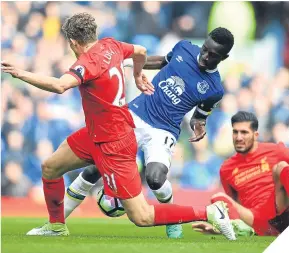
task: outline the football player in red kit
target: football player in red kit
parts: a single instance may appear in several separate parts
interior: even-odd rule
[[[120,199],[129,219],[138,226],[151,226],[182,223],[198,220],[208,221],[215,225],[229,240],[235,240],[235,235],[224,203],[220,201],[207,207],[180,206],[171,204],[161,205],[149,205],[146,201],[142,192],[141,182],[136,163],[137,144],[133,128],[135,127],[127,106],[122,106],[125,102],[124,95],[124,79],[122,61],[127,58],[133,58],[134,64],[134,78],[139,89],[148,95],[153,93],[154,89],[153,85],[149,82],[141,72],[146,60],[146,48],[121,42],[111,38],[97,39],[95,18],[85,12],[74,15],[66,20],[62,29],[77,59],[69,71],[59,78],[50,77],[21,70],[16,68],[10,63],[3,61],[1,65],[2,70],[41,89],[60,94],[71,88],[78,86],[81,94],[86,126],[68,137],[42,166],[43,185],[45,198],[49,215],[49,222],[42,226],[29,231],[27,235],[68,235],[69,231],[65,223],[63,202],[65,190],[62,175],[67,172],[94,163],[101,173],[104,183],[104,189],[106,194]]]
[[[226,194],[222,193],[215,194],[211,200],[213,202],[221,200],[227,202],[229,209],[229,215],[232,220],[240,219],[252,227],[257,235],[276,235],[284,231],[289,225],[289,149],[282,143],[262,143],[257,141],[258,135],[258,121],[254,114],[240,111],[235,115],[231,119],[233,130],[233,143],[237,153],[233,156],[225,161],[221,167],[220,172],[221,182]],[[205,231],[211,231],[210,226],[202,223],[195,223],[193,228]]]
[[[136,66],[134,70],[134,76],[137,84],[142,83],[141,71],[146,59],[146,49],[141,46],[124,43],[111,38],[97,39],[95,18],[86,13],[81,13],[68,18],[62,28],[71,48],[78,59],[67,72],[59,78],[49,77],[17,69],[5,61],[1,63],[2,70],[39,88],[48,91],[61,94],[70,88],[79,87],[82,99],[82,104],[85,116],[86,127],[74,133],[65,140],[51,157],[43,163],[42,168],[43,185],[45,198],[50,218],[48,223],[40,229],[40,233],[48,235],[56,234],[67,235],[68,231],[64,223],[63,200],[65,189],[62,175],[67,171],[84,166],[95,160],[95,164],[101,164],[100,169],[104,177],[106,177],[105,192],[126,198],[137,195],[142,191],[135,161],[136,142],[133,130],[134,125],[133,120],[127,108],[122,106],[125,99],[122,61],[127,58],[132,58]],[[118,168],[118,174],[114,173],[114,168]],[[148,88],[141,91],[149,92]],[[117,190],[114,185],[118,185]]]

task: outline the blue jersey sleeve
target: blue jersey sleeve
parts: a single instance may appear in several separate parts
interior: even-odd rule
[[[165,57],[166,62],[169,63],[173,55],[173,53],[171,50]]]
[[[214,108],[217,107],[223,96],[223,92],[221,92],[211,96],[197,105],[194,115],[195,118],[202,118],[204,119],[208,117],[211,113]]]
[[[177,49],[177,48],[181,46],[185,43],[189,43],[191,42],[184,40],[182,40],[178,42],[173,48],[165,57],[166,62],[169,63],[174,53]]]

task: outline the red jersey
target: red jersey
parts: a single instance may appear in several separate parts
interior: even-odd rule
[[[78,60],[74,63],[67,73],[73,75],[80,83],[79,89],[81,94],[86,125],[89,134],[94,142],[107,142],[119,140],[129,133],[134,126],[133,120],[128,110],[127,106],[120,107],[125,104],[124,79],[123,60],[132,55],[134,51],[133,45],[121,42],[111,38],[106,38],[100,40],[85,53],[80,56]]]
[[[278,162],[283,161],[289,162],[289,149],[282,143],[275,144],[273,143],[258,143],[258,148],[254,152],[243,155],[238,153],[233,156],[224,162],[220,170],[221,182],[226,193],[232,197],[232,193],[231,188],[237,192],[240,204],[248,208],[254,208],[263,203],[274,193],[274,185],[272,173],[272,169]]]

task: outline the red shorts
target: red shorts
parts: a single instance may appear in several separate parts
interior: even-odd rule
[[[89,136],[87,128],[82,128],[68,137],[67,142],[74,153],[81,159],[90,163],[94,163],[102,175],[104,184],[104,192],[108,195],[122,199],[128,199],[136,196],[140,194],[142,189],[141,181],[136,162],[137,148],[137,144],[134,132],[133,130],[123,138],[114,142],[100,143],[94,143]]]
[[[254,218],[253,227],[256,233],[261,236],[275,236],[283,232],[289,225],[289,210],[285,211],[279,215],[277,213],[275,197],[275,192],[273,192],[266,202],[251,209],[249,209],[253,212]]]

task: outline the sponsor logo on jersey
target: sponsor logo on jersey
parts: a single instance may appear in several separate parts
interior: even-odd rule
[[[262,172],[270,172],[270,166],[268,162],[267,161],[267,157],[263,157],[265,158],[261,159],[261,168]]]
[[[74,69],[81,74],[82,77],[84,77],[85,69],[83,66],[79,65],[77,65]]]
[[[171,76],[171,77],[165,80],[166,81],[161,81],[158,85],[163,91],[172,101],[173,104],[176,105],[181,102],[181,99],[179,98],[185,91],[185,84],[183,80],[180,77],[176,76]]]
[[[264,173],[270,173],[271,171],[269,163],[267,161],[267,157],[265,157],[261,159],[260,164],[257,165],[251,168],[246,169],[241,171],[237,171],[237,173],[234,173],[237,168],[233,171],[232,175],[234,176],[234,182],[236,186],[240,185],[241,184],[247,184],[245,183],[255,178],[259,177]]]
[[[202,81],[197,83],[197,89],[199,93],[204,94],[206,93],[209,88],[209,84],[204,80]]]
[[[238,173],[239,169],[237,168],[235,168],[232,173],[232,175],[236,175]]]

